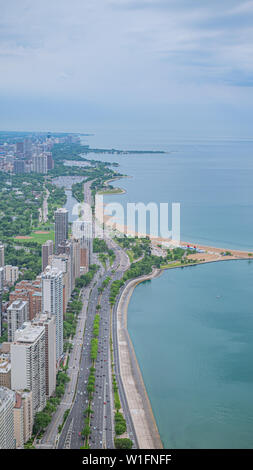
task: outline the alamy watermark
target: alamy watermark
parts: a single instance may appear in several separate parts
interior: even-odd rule
[[[151,236],[152,238],[169,239],[176,243],[180,243],[180,203],[172,203],[171,210],[171,229],[169,229],[169,203],[160,203],[150,202],[146,204],[142,202],[134,203],[127,203],[125,208],[122,204],[116,202],[104,204],[103,195],[96,195],[95,200],[95,207],[93,212],[91,206],[87,203],[79,203],[74,206],[72,212],[77,218],[73,223],[72,231],[75,238],[90,238],[94,237],[103,239],[105,230],[110,230],[110,236],[119,236],[119,233],[128,237],[132,237],[136,236],[141,237]],[[149,231],[148,228],[148,219],[149,221]]]

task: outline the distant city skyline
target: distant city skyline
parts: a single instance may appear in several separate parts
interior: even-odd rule
[[[94,132],[100,129],[166,129],[177,132],[192,132],[195,136],[206,134],[250,135],[251,108],[253,103],[252,76],[253,63],[251,57],[253,34],[251,26],[253,17],[253,1],[241,0],[208,1],[196,2],[192,0],[90,0],[61,1],[61,4],[47,0],[37,2],[12,0],[1,5],[0,48],[0,58],[2,73],[0,79],[0,103],[1,109],[0,130],[43,130],[81,132]]]

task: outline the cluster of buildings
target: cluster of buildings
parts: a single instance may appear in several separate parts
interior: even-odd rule
[[[0,145],[0,170],[6,172],[18,174],[27,173],[32,173],[30,172],[45,174],[50,170],[54,168],[54,162],[52,156],[52,148],[55,143],[80,143],[80,138],[75,135],[68,135],[60,137],[54,137],[50,133],[42,135],[32,135],[14,143],[10,143],[6,142]]]
[[[43,410],[46,404],[46,400],[53,395],[56,387],[56,377],[57,371],[64,357],[63,348],[63,323],[69,301],[75,285],[75,280],[82,274],[88,271],[91,249],[91,241],[85,237],[88,222],[81,222],[80,230],[84,235],[78,239],[68,236],[68,211],[62,208],[55,211],[55,246],[50,239],[42,247],[42,272],[34,281],[27,281],[23,280],[15,285],[15,290],[10,292],[9,303],[6,313],[6,319],[8,331],[8,341],[4,342],[0,350],[0,449],[7,448],[23,448],[24,444],[31,437],[35,414]]]

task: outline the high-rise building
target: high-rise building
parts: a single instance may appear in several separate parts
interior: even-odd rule
[[[40,314],[33,320],[32,325],[45,326],[45,357],[46,379],[46,393],[47,397],[51,397],[54,392],[56,387],[56,329],[55,316],[50,317],[46,314]]]
[[[15,333],[14,341],[11,345],[11,386],[13,390],[27,390],[32,391],[33,411],[33,415],[38,412],[43,410],[46,404],[45,362],[45,328],[42,326],[32,325],[31,322],[23,323],[23,328],[18,329]]]
[[[16,392],[15,395],[15,404],[13,409],[14,417],[14,433],[15,445],[16,449],[22,449],[24,446],[24,418],[23,405],[22,398],[21,394]]]
[[[2,312],[2,299],[4,283],[4,269],[2,266],[0,269],[0,337],[2,334],[3,329]]]
[[[68,256],[70,260],[71,268],[71,275],[70,284],[71,294],[73,290],[75,285],[75,274],[74,257],[74,253],[73,244],[72,240],[68,239],[69,240],[63,240],[58,246],[58,254],[64,254]]]
[[[9,284],[14,285],[17,280],[18,280],[19,274],[19,268],[16,266],[9,265],[5,265],[4,267],[4,271],[5,281]]]
[[[16,145],[16,153],[19,154],[23,154],[24,152],[24,143],[22,142],[17,142]]]
[[[42,246],[42,270],[43,272],[48,265],[49,256],[53,255],[53,241],[51,240],[47,240]]]
[[[1,355],[0,353],[0,387],[4,387],[11,388],[11,369],[10,354],[6,354],[2,353]]]
[[[32,143],[31,139],[27,138],[24,141],[24,153],[26,158],[31,158],[32,154]]]
[[[33,423],[33,409],[32,396],[32,392],[30,391],[20,391],[22,397],[23,407],[23,414],[24,434],[24,442],[26,442],[30,439],[32,435]]]
[[[55,211],[55,253],[59,255],[59,246],[61,242],[68,239],[68,211],[64,208],[60,208]]]
[[[46,153],[47,157],[47,169],[50,170],[54,168],[54,161],[52,157],[52,153],[50,152],[48,152]]]
[[[93,241],[92,234],[92,222],[90,221],[77,220],[73,222],[73,229],[72,231],[76,239],[80,240],[80,267],[85,268],[86,271],[90,263],[91,256],[92,252],[92,245]]]
[[[0,387],[0,449],[15,449],[14,430],[14,415],[13,410],[15,403],[15,393],[11,390],[4,387]]]
[[[4,267],[0,267],[0,291],[2,291],[4,286]]]
[[[31,437],[32,433],[33,422],[32,407],[32,392],[17,391],[15,394],[16,399],[13,411],[14,413],[14,437],[15,441],[16,449],[20,449],[24,448],[24,443],[28,441]]]
[[[8,334],[8,339],[9,343],[14,341],[14,336],[17,329],[21,328],[24,322],[27,322],[29,314],[28,303],[27,301],[20,300],[16,300],[8,307],[7,312]]]
[[[18,159],[14,161],[14,163],[13,170],[15,174],[21,174],[25,173],[25,164],[24,160],[23,160]]]
[[[4,267],[5,263],[4,252],[4,246],[0,241],[0,267]]]
[[[42,313],[47,313],[50,317],[55,315],[56,327],[56,357],[57,363],[59,360],[63,352],[63,273],[56,268],[47,267],[42,274]]]
[[[35,153],[32,157],[33,172],[38,173],[46,174],[47,172],[47,156],[46,154],[42,154],[36,155]]]
[[[72,290],[71,289],[72,269],[71,260],[69,255],[62,253],[64,254],[54,255],[50,256],[48,264],[54,268],[56,268],[63,273],[63,310],[64,314],[65,314],[67,307],[68,302],[70,298]]]
[[[80,276],[80,267],[81,253],[81,249],[80,240],[78,239],[72,238],[73,248],[73,265],[74,263],[73,269],[74,279],[79,278]]]

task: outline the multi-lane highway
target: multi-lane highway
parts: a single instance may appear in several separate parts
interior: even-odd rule
[[[80,449],[85,443],[81,433],[84,427],[84,412],[89,404],[87,386],[90,370],[93,364],[90,356],[91,340],[93,336],[93,326],[97,305],[100,304],[100,321],[98,341],[98,353],[95,365],[95,389],[91,406],[93,411],[90,420],[90,426],[89,447],[95,449],[114,448],[114,400],[112,386],[112,377],[110,347],[111,309],[109,299],[111,282],[120,279],[129,266],[129,259],[125,252],[106,234],[104,238],[109,248],[113,249],[116,257],[111,267],[107,261],[106,270],[99,262],[96,254],[92,254],[91,263],[100,264],[100,269],[96,274],[92,287],[83,290],[83,301],[88,303],[86,307],[85,322],[80,328],[80,333],[82,340],[80,360],[76,360],[74,366],[78,372],[75,393],[70,412],[64,426],[57,445],[58,448]],[[119,394],[127,426],[128,434],[134,443],[134,447],[137,447],[137,442],[120,376],[117,347],[116,309],[113,309],[112,322],[112,333],[114,353],[114,367],[119,389]],[[86,182],[84,186],[84,197],[86,202],[91,203],[91,193],[90,188],[91,182]],[[104,288],[101,295],[99,289],[107,277],[111,279],[110,283]],[[80,343],[80,337],[74,341]]]
[[[114,406],[112,387],[111,367],[110,356],[110,307],[109,300],[110,284],[104,289],[101,296],[98,290],[107,276],[111,277],[111,282],[116,279],[120,278],[129,265],[129,260],[125,253],[120,249],[111,240],[107,239],[107,245],[115,250],[115,259],[113,265],[105,269],[101,267],[97,282],[91,290],[88,304],[80,363],[74,364],[79,370],[75,399],[59,440],[58,448],[68,448],[79,449],[83,444],[83,439],[81,436],[81,432],[84,426],[84,411],[87,407],[88,403],[87,384],[92,362],[90,355],[90,345],[93,334],[93,324],[97,305],[100,300],[100,324],[98,342],[99,347],[97,359],[95,365],[96,370],[95,374],[96,380],[92,404],[91,431],[89,442],[90,448],[114,448],[114,418],[113,414]],[[96,258],[92,262],[98,262]]]

